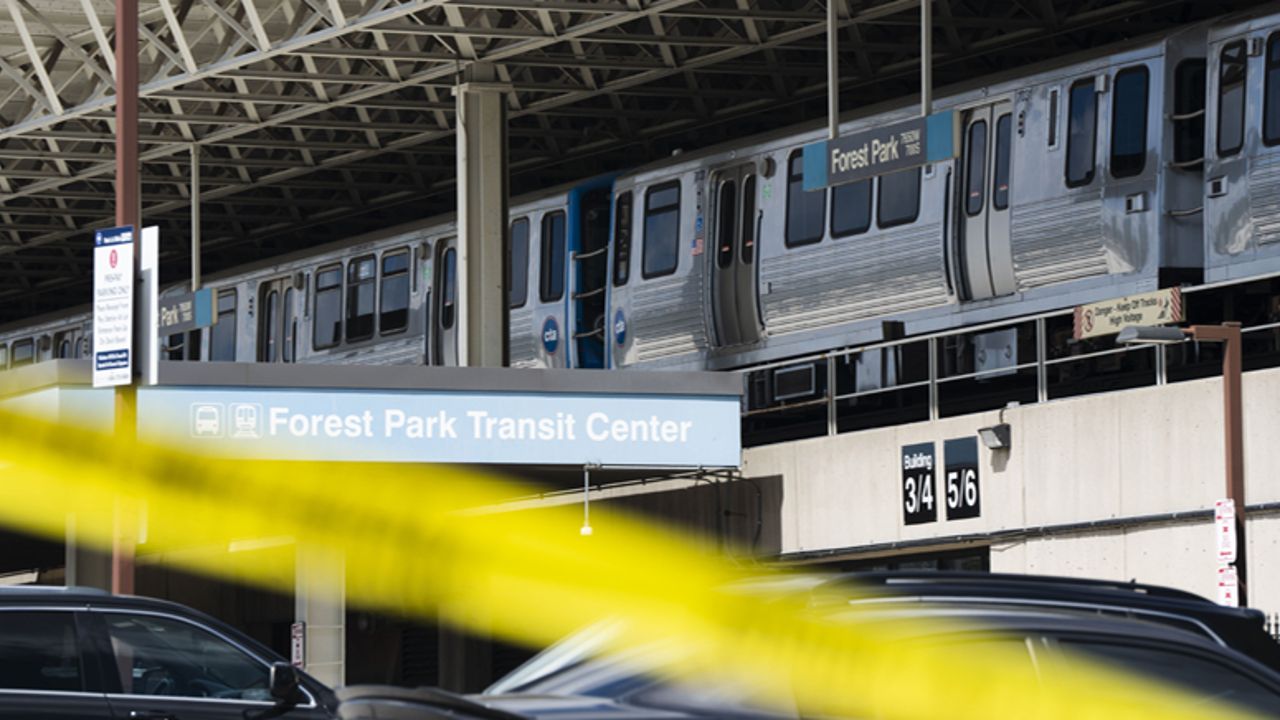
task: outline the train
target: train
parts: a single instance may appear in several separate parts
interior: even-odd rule
[[[514,198],[509,205],[509,364],[516,368],[740,369],[905,336],[989,323],[1160,288],[1244,280],[1280,274],[1280,11],[1273,9],[1218,20],[986,79],[939,94],[933,108],[958,117],[959,149],[952,159],[817,191],[804,190],[802,147],[826,138],[825,127],[799,127],[661,159],[628,171]],[[458,250],[454,217],[441,216],[229,270],[206,278],[216,295],[216,323],[210,328],[164,339],[170,360],[451,365],[458,363]],[[90,354],[91,317],[85,308],[0,327],[0,368]],[[867,107],[841,119],[840,134],[853,134],[916,117],[918,104],[899,102]]]

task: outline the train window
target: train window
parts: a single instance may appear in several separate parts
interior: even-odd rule
[[[966,143],[966,214],[974,217],[982,211],[985,200],[985,177],[987,153],[987,124],[985,120],[978,120],[969,125]]]
[[[1096,160],[1095,155],[1097,128],[1097,98],[1094,78],[1090,77],[1074,82],[1070,88],[1066,162],[1066,183],[1068,187],[1078,187],[1088,185],[1094,178]]]
[[[382,257],[382,267],[381,290],[379,305],[379,334],[386,335],[401,332],[407,329],[410,297],[409,274],[410,254],[408,248],[402,250],[384,253]]]
[[[345,320],[346,327],[345,340],[349,342],[364,340],[372,337],[374,330],[375,287],[377,271],[376,262],[372,255],[351,260],[347,267],[346,315]]]
[[[749,265],[753,262],[754,256],[756,221],[756,175],[749,175],[743,180],[742,203],[743,207],[742,214],[741,251],[740,255],[742,262]]]
[[[211,332],[210,351],[210,361],[236,361],[236,291],[232,289],[218,292],[217,307],[217,317]]]
[[[0,370],[6,369],[8,366],[8,345],[0,343]]]
[[[284,334],[281,351],[283,363],[291,363],[296,361],[296,339],[297,321],[295,311],[295,290],[291,287],[285,290],[283,305],[284,320],[283,324]]]
[[[1006,113],[996,119],[995,150],[992,190],[992,202],[994,209],[1000,210],[1008,209],[1009,203],[1011,148],[1011,136],[1012,116]]]
[[[263,296],[260,309],[261,317],[259,343],[259,362],[275,363],[278,355],[279,337],[279,293],[277,289],[271,288]]]
[[[1180,119],[1174,123],[1174,161],[1184,167],[1194,165],[1203,160],[1205,123],[1204,114],[1206,103],[1206,61],[1202,58],[1185,59],[1177,65],[1175,72],[1174,112]]]
[[[1147,134],[1147,116],[1149,72],[1145,65],[1122,69],[1116,74],[1112,104],[1111,151],[1110,173],[1117,178],[1130,177],[1141,174],[1145,166]]]
[[[15,341],[12,345],[12,367],[18,367],[34,363],[34,342],[30,339]]]
[[[1060,92],[1058,88],[1052,88],[1049,92],[1048,127],[1048,148],[1055,149],[1059,146],[1058,137],[1058,126],[1059,100]]]
[[[1221,52],[1220,61],[1218,109],[1217,146],[1219,156],[1230,156],[1239,152],[1243,144],[1244,132],[1247,57],[1245,41],[1241,40],[1225,45]]]
[[[719,211],[717,233],[717,266],[722,269],[730,267],[732,263],[734,251],[737,211],[736,203],[737,195],[737,183],[731,180],[721,184],[719,193],[718,206]]]
[[[871,178],[834,187],[832,191],[832,203],[830,225],[832,237],[837,238],[845,237],[865,232],[869,229],[871,222],[871,206],[872,184]]]
[[[318,350],[336,346],[341,339],[342,270],[340,264],[317,270],[316,276],[314,304],[313,349]]]
[[[456,316],[457,275],[456,258],[456,248],[450,247],[444,253],[442,260],[443,266],[442,275],[440,323],[442,329],[448,330],[454,327]]]
[[[72,331],[64,331],[55,334],[54,340],[55,350],[54,358],[58,359],[70,359],[74,357],[74,349],[72,335]]]
[[[629,279],[631,241],[632,227],[632,193],[628,191],[620,195],[616,201],[615,218],[615,234],[613,268],[613,283],[615,287],[626,285]]]
[[[1271,146],[1280,143],[1280,33],[1273,33],[1268,39],[1267,44],[1264,107],[1263,134],[1263,140],[1266,145]]]
[[[650,188],[646,194],[645,231],[642,258],[642,274],[645,279],[674,273],[678,265],[679,235],[680,185],[678,181]]]
[[[540,299],[543,303],[558,301],[563,297],[565,276],[566,227],[566,215],[562,210],[543,215],[540,250]]]
[[[510,246],[508,270],[508,283],[509,307],[513,309],[523,307],[527,300],[529,245],[530,224],[528,218],[520,218],[512,223],[510,229]]]
[[[826,190],[805,191],[803,187],[803,154],[800,148],[791,153],[788,163],[787,209],[785,244],[788,248],[820,242],[823,236],[823,221],[826,216]]]
[[[878,227],[887,228],[910,223],[916,219],[919,212],[920,186],[921,171],[917,168],[887,174],[879,177],[879,193],[877,211]]]

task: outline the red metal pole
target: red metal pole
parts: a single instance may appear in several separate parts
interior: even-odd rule
[[[1235,565],[1239,585],[1238,592],[1239,603],[1242,607],[1248,604],[1246,516],[1246,500],[1244,476],[1242,385],[1242,347],[1241,324],[1237,322],[1226,322],[1218,326],[1191,326],[1187,331],[1197,341],[1223,342],[1224,448],[1226,489],[1227,497],[1234,503],[1237,540],[1237,549]]]
[[[1240,606],[1248,606],[1246,519],[1246,499],[1244,481],[1243,425],[1242,396],[1242,343],[1240,323],[1225,323],[1223,376],[1224,390],[1224,435],[1226,463],[1226,477],[1228,496],[1236,504],[1237,558],[1235,563],[1239,585]]]
[[[140,191],[138,135],[138,63],[139,57],[137,0],[116,0],[115,36],[116,78],[116,129],[115,220],[117,226],[132,226],[135,231],[133,246],[135,274],[140,263]],[[112,592],[119,594],[132,594],[134,590],[134,534],[132,527],[136,521],[121,514],[118,508],[111,558]],[[115,425],[117,437],[130,443],[136,434],[136,388],[131,383],[115,388]],[[133,347],[137,353],[139,329],[135,323]]]

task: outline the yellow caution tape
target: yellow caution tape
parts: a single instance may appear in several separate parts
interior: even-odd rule
[[[141,553],[158,554],[189,569],[293,592],[292,554],[237,552],[282,537],[344,561],[346,598],[355,605],[446,619],[518,642],[544,646],[591,622],[622,618],[611,648],[661,646],[664,671],[680,678],[735,678],[752,688],[754,696],[783,707],[793,702],[804,714],[895,719],[1016,717],[1040,719],[1248,717],[1226,706],[1203,707],[1179,692],[1080,662],[1059,662],[1048,668],[1029,664],[1025,650],[999,643],[945,642],[974,629],[913,619],[906,631],[929,641],[906,641],[901,623],[860,619],[855,613],[834,621],[806,611],[801,597],[733,589],[747,574],[688,539],[601,508],[593,512],[595,535],[580,537],[576,507],[559,507],[517,512],[476,512],[532,492],[525,487],[454,467],[226,461],[0,414],[0,523],[59,539],[72,515],[78,540],[109,548],[117,527],[136,536]]]

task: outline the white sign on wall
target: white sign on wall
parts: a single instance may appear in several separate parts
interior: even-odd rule
[[[93,387],[105,387],[129,384],[132,379],[133,296],[134,274],[134,230],[132,226],[98,230],[95,234],[93,303]]]
[[[1234,607],[1239,607],[1239,587],[1237,571],[1234,566],[1220,566],[1217,571],[1218,603],[1225,606]]]
[[[1216,538],[1216,556],[1220,564],[1229,564],[1235,562],[1237,557],[1237,542],[1235,504],[1232,499],[1223,499],[1215,502],[1215,521],[1214,526]]]

